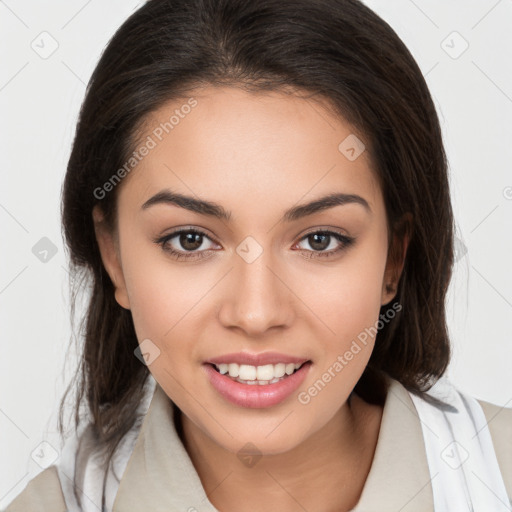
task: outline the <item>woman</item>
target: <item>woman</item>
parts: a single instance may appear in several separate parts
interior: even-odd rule
[[[348,511],[507,510],[512,496],[512,412],[459,393],[443,376],[451,358],[444,303],[453,263],[453,222],[446,161],[437,114],[421,72],[403,43],[385,22],[357,0],[176,0],[150,0],[126,21],[107,46],[88,85],[63,188],[63,227],[74,271],[91,277],[91,295],[85,323],[85,341],[77,388],[76,437],[65,446],[60,461],[37,476],[6,510],[173,510],[238,512],[268,510]],[[78,407],[85,396],[90,415],[81,420]]]

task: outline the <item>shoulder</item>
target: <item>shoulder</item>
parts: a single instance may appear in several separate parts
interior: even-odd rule
[[[51,510],[53,512],[66,512],[66,507],[57,471],[57,467],[54,465],[45,469],[31,480],[24,489],[7,507],[3,512],[46,512]]]
[[[512,408],[503,407],[481,400],[477,400],[483,411],[487,421],[499,466],[501,471],[508,495],[512,497]]]

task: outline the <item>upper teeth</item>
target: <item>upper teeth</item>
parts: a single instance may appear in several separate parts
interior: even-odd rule
[[[290,375],[303,364],[299,363],[287,363],[269,364],[261,366],[256,366],[233,363],[228,364],[224,363],[214,365],[222,375],[227,373],[232,377],[250,381],[257,380],[271,380],[275,378],[283,377],[285,374]]]

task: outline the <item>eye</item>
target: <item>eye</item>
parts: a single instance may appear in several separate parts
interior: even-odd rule
[[[355,239],[338,232],[325,230],[318,230],[310,233],[304,236],[299,243],[305,241],[306,241],[313,250],[306,249],[306,252],[311,253],[308,257],[312,258],[317,257],[330,257],[335,255],[346,249],[354,243]]]
[[[212,249],[208,247],[207,240],[211,240],[205,232],[194,228],[175,230],[174,232],[154,240],[155,243],[161,245],[162,249],[176,259],[196,259],[205,257],[204,253]]]
[[[217,250],[209,247],[207,241],[215,246],[209,236],[204,232],[195,228],[188,228],[184,229],[180,229],[154,240],[154,242],[161,246],[163,250],[176,260],[205,258],[211,250]],[[354,243],[355,239],[338,232],[326,230],[319,230],[306,234],[295,246],[306,241],[312,249],[300,249],[300,251],[308,254],[307,258],[326,257],[331,257],[346,249]]]

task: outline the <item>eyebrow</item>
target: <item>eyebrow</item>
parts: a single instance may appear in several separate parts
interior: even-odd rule
[[[227,211],[220,205],[210,201],[197,199],[193,197],[166,190],[162,190],[150,198],[142,205],[141,209],[145,210],[152,206],[159,204],[169,204],[177,206],[202,215],[211,216],[226,221],[230,221],[231,217],[231,212]],[[308,203],[292,207],[285,212],[281,220],[287,222],[295,221],[323,210],[342,205],[351,204],[359,204],[369,213],[373,213],[367,201],[363,197],[353,194],[337,193],[333,193],[320,198]]]

